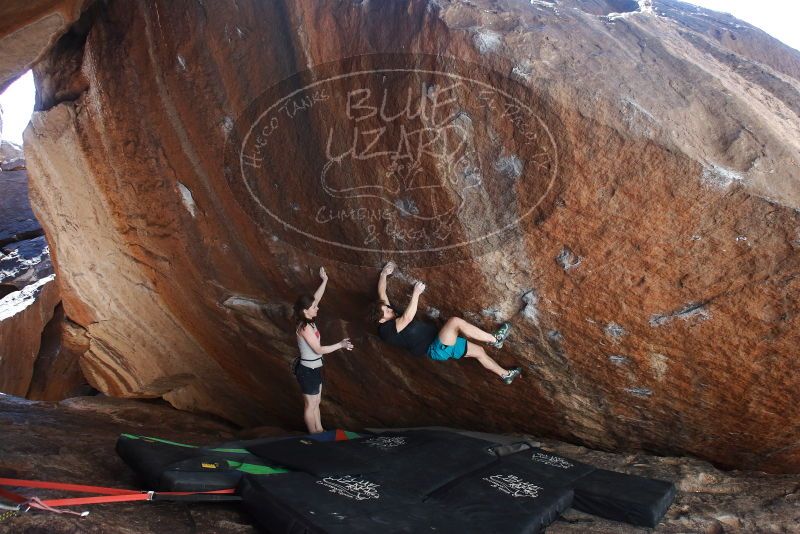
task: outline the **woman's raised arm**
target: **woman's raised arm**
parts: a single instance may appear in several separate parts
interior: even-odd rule
[[[327,273],[325,271],[324,267],[320,267],[319,274],[322,281],[320,285],[314,294],[314,304],[318,305],[325,291],[328,279]]]

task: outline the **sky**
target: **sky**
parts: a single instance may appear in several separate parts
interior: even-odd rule
[[[29,121],[33,110],[35,93],[32,74],[29,70],[25,75],[19,78],[0,95],[0,105],[3,109],[3,124],[2,139],[22,145],[22,133]]]
[[[690,3],[714,10],[729,13],[746,22],[762,29],[795,49],[800,50],[800,0],[689,0]],[[34,87],[31,73],[28,72],[8,88],[0,97],[0,105],[3,109],[3,126],[2,139],[21,144],[23,131],[28,124],[34,103]]]
[[[683,0],[693,4],[717,11],[729,13],[744,21],[765,31],[795,49],[800,51],[800,2],[796,0]]]

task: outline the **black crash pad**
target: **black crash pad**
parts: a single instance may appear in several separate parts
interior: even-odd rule
[[[452,515],[449,510],[433,504],[427,505],[420,500],[373,482],[371,475],[356,476],[346,475],[317,478],[305,473],[286,473],[265,478],[245,476],[239,489],[245,508],[261,527],[273,534],[329,533],[333,534],[414,533],[462,534],[470,532],[468,526]]]
[[[612,520],[625,522],[635,525],[653,528],[659,523],[674,500],[677,490],[672,482],[646,478],[602,469],[597,469],[574,482],[575,497],[573,506],[578,510]]]
[[[655,527],[661,519],[675,498],[676,490],[673,483],[601,469],[536,448],[500,458],[502,464],[526,467],[536,478],[546,485],[571,488],[575,491],[573,506],[578,510],[612,520],[625,522],[638,526]]]
[[[550,486],[561,487],[572,487],[575,481],[596,470],[593,466],[560,456],[538,448],[533,448],[501,458],[501,462],[507,465],[515,465],[527,470],[539,480],[546,483]]]
[[[244,449],[236,448],[235,443],[223,448],[198,447],[149,437],[123,434],[119,438],[116,445],[116,452],[135,473],[147,489],[165,491],[209,491],[236,487],[244,473],[271,474],[284,471],[270,466]]]
[[[320,442],[305,437],[248,445],[247,450],[256,456],[274,465],[282,466],[292,470],[304,472],[319,477],[349,475],[367,473],[375,471],[376,467],[370,457],[360,456],[352,446],[353,442],[358,440],[335,442]]]
[[[373,475],[376,481],[419,497],[424,497],[467,474],[486,466],[497,462],[498,458],[493,451],[493,444],[477,439],[449,432],[419,430],[415,431],[382,434],[372,440],[383,439],[408,440],[413,446],[408,447],[401,446],[392,448],[375,448],[372,452],[375,463],[381,466]],[[366,440],[361,443],[352,442],[355,446],[366,447]]]
[[[449,514],[459,518],[469,526],[470,532],[539,533],[560,516],[572,504],[573,492],[570,488],[551,484],[539,478],[537,469],[531,469],[532,462],[501,461],[465,476],[435,492],[426,500],[426,504],[437,504],[447,509]]]
[[[342,442],[317,443],[305,438],[248,446],[248,450],[265,461],[319,477],[366,474],[373,473],[376,481],[421,497],[465,474],[496,461],[497,457],[491,450],[491,443],[453,433],[438,431],[415,430],[407,432],[389,433]]]

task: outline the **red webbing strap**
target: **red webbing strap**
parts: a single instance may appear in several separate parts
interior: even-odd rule
[[[74,506],[90,504],[96,504],[122,502],[135,501],[145,501],[150,500],[151,496],[147,493],[132,493],[124,495],[111,495],[91,497],[70,498],[58,499],[52,499],[42,500],[42,503],[51,507]]]
[[[6,478],[0,478],[0,486],[19,487],[28,487],[32,488],[71,491],[83,493],[92,493],[104,495],[123,495],[135,493],[140,493],[137,490],[114,488],[63,483]]]
[[[42,502],[47,505],[52,507],[71,506],[120,502],[153,500],[153,496],[179,496],[202,495],[219,495],[232,494],[236,491],[233,489],[226,489],[203,492],[140,492],[117,495],[109,495],[93,497],[72,498],[43,500]]]
[[[13,502],[17,503],[21,503],[27,501],[27,498],[12,492],[0,488],[0,496],[1,496]]]
[[[336,429],[335,434],[335,441],[341,441],[348,440],[347,434],[341,429]]]
[[[70,491],[99,494],[101,496],[93,497],[54,499],[42,500],[41,503],[49,507],[70,506],[105,503],[152,500],[154,495],[175,496],[231,494],[236,493],[234,488],[201,492],[149,492],[136,490],[53,482],[6,478],[0,478],[0,486],[21,487],[54,490]],[[0,488],[0,494],[18,503],[27,502],[29,499]]]

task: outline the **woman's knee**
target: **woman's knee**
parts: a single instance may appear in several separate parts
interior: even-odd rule
[[[462,331],[465,321],[458,317],[450,317],[446,322],[442,330],[455,333],[457,335]]]
[[[483,347],[473,342],[468,343],[466,356],[477,358],[481,358],[488,357],[488,355]]]

